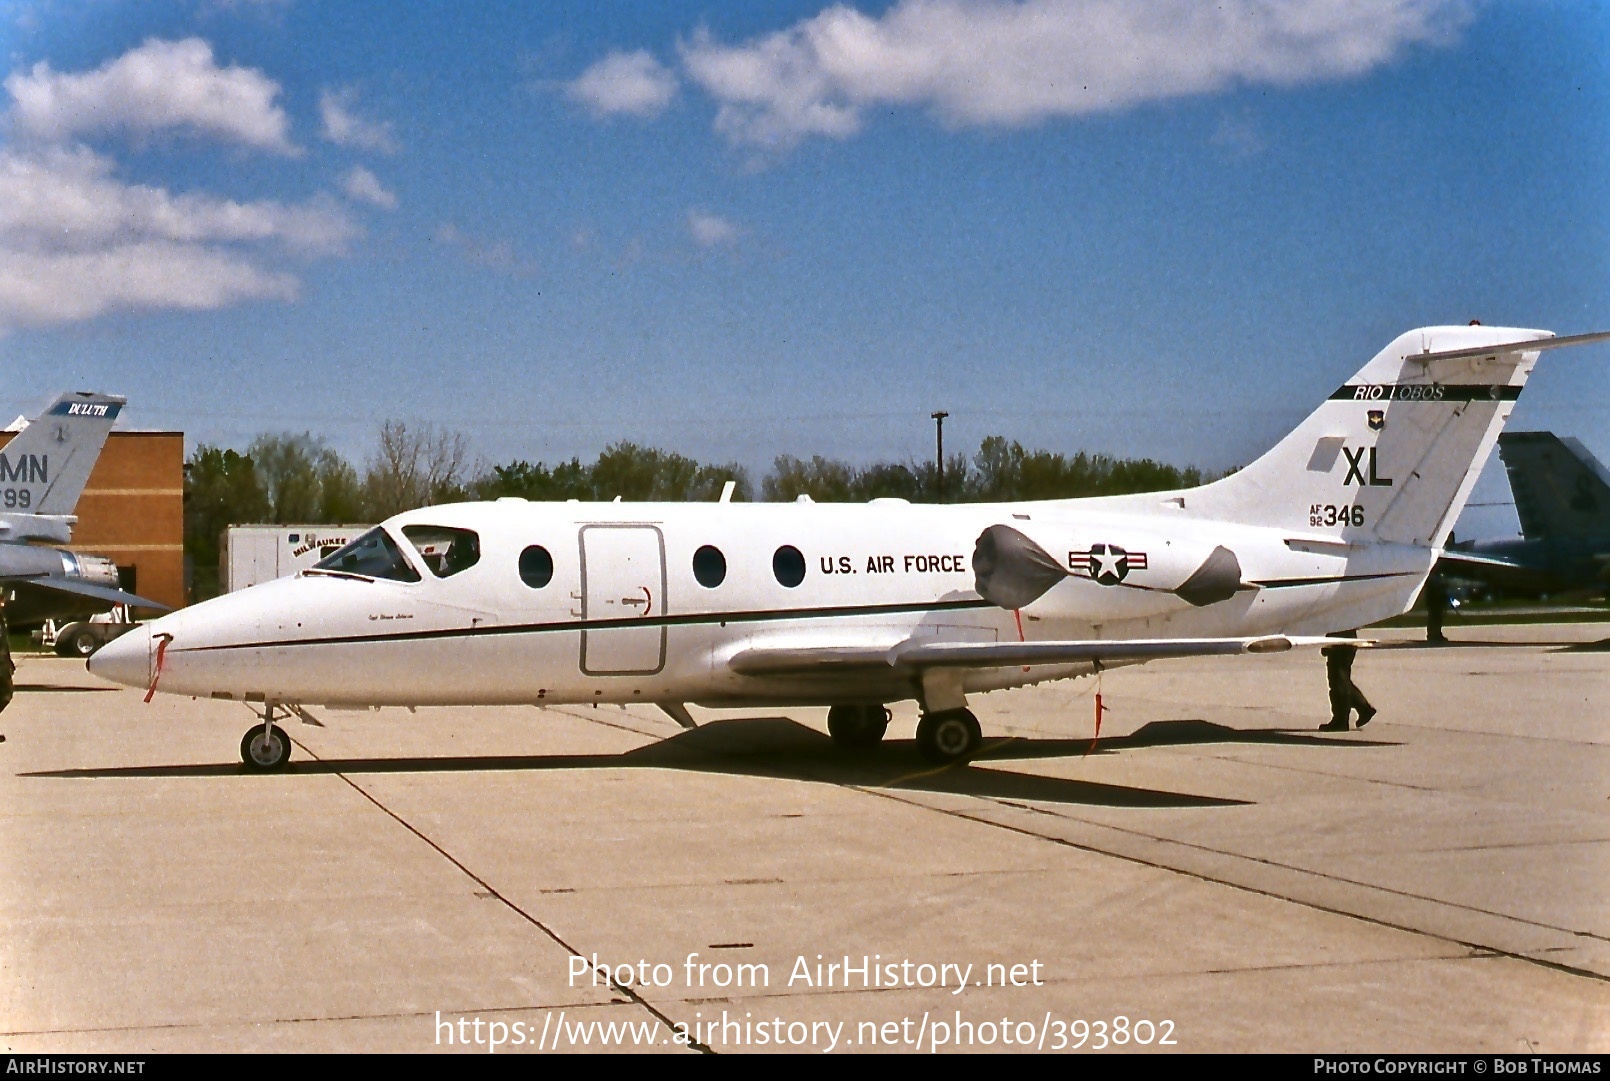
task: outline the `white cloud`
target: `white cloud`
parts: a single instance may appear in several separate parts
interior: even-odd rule
[[[1220,91],[1238,85],[1290,85],[1358,75],[1391,60],[1409,45],[1444,41],[1470,17],[1468,0],[1293,0],[1287,3],[1254,0],[1125,2],[1121,0],[904,0],[877,18],[839,4],[781,31],[735,45],[722,44],[702,30],[679,49],[688,77],[718,101],[717,129],[733,143],[785,149],[813,134],[843,139],[859,132],[869,107],[922,106],[951,125],[1018,126],[1053,118],[1120,110],[1153,101]]]
[[[93,71],[80,74],[58,73],[42,60],[26,72],[13,72],[3,83],[14,101],[8,115],[16,131],[47,141],[62,141],[85,135],[121,132],[143,137],[177,129],[287,155],[300,153],[289,139],[289,120],[275,101],[281,87],[258,71],[236,66],[221,68],[215,63],[211,46],[197,37],[174,42],[153,39]]]
[[[722,217],[697,209],[693,209],[688,212],[688,225],[691,236],[697,246],[704,248],[734,245],[742,233],[737,226]]]
[[[0,149],[0,331],[18,326],[46,326],[87,319],[110,311],[152,309],[212,309],[251,299],[294,299],[300,287],[294,274],[264,264],[291,255],[308,257],[339,253],[358,233],[355,223],[326,195],[295,206],[273,201],[240,202],[117,181],[110,161],[83,147],[26,152]]]
[[[194,245],[142,241],[82,252],[64,253],[4,251],[0,263],[0,332],[19,326],[46,326],[90,319],[113,310],[209,310],[253,299],[295,300],[300,285],[292,274],[267,270],[235,253]]]
[[[357,98],[356,90],[347,88],[338,91],[324,90],[320,97],[320,109],[324,138],[336,145],[389,154],[395,152],[397,147],[391,123],[368,120],[356,114],[352,108]]]
[[[622,113],[642,117],[656,116],[669,105],[677,90],[677,77],[646,50],[630,53],[614,52],[594,64],[566,87],[566,95],[572,100],[585,105],[596,117]]]
[[[344,174],[341,181],[343,190],[353,199],[386,209],[395,209],[399,202],[395,194],[385,189],[376,176],[366,168],[354,167]]]

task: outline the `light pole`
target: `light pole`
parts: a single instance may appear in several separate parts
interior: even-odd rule
[[[943,503],[945,491],[944,484],[943,427],[943,421],[949,414],[945,411],[936,411],[930,415],[936,422],[936,465],[937,501]]]

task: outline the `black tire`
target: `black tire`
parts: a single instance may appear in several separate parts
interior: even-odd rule
[[[72,631],[65,639],[66,655],[81,658],[87,658],[93,655],[104,643],[102,637],[89,627],[81,627]]]
[[[76,655],[70,647],[70,641],[83,627],[83,623],[73,622],[59,628],[52,649],[58,656],[67,657],[72,657]]]
[[[268,731],[267,740],[264,739],[264,725],[257,724],[247,731],[241,742],[241,757],[246,768],[251,771],[262,772],[276,771],[284,768],[289,760],[292,744],[287,734],[277,726],[271,726]]]
[[[981,729],[975,716],[967,709],[926,714],[919,723],[916,734],[918,748],[923,757],[931,761],[943,763],[963,761],[975,753],[981,741]]]
[[[885,735],[889,720],[889,711],[880,704],[847,704],[830,707],[828,715],[827,724],[830,737],[840,746],[847,748],[863,748],[877,745]]]

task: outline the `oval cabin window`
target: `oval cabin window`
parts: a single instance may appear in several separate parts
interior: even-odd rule
[[[528,586],[534,589],[544,588],[552,580],[554,565],[550,553],[542,546],[533,545],[524,549],[519,558],[519,573],[522,581]]]
[[[727,572],[727,565],[723,553],[712,545],[703,545],[694,553],[692,567],[695,578],[703,587],[713,589],[723,582]]]
[[[806,571],[805,559],[799,550],[793,546],[785,545],[777,549],[774,555],[773,564],[774,575],[779,583],[788,588],[798,587],[804,579]]]

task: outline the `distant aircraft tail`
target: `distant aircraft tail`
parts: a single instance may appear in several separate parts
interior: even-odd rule
[[[1499,451],[1508,476],[1523,534],[1529,540],[1593,535],[1610,537],[1610,474],[1576,438],[1561,438],[1549,432],[1508,432],[1499,437]]]
[[[1610,339],[1610,333],[1558,338],[1542,330],[1473,326],[1422,328],[1400,336],[1377,355],[1274,448],[1242,470],[1209,485],[1163,496],[1190,516],[1286,528],[1306,536],[1329,536],[1348,544],[1386,542],[1439,548],[1444,542],[1543,348]]]
[[[64,393],[55,403],[0,450],[0,512],[9,511],[45,516],[71,516],[121,407],[127,401],[123,397],[82,392]]]

